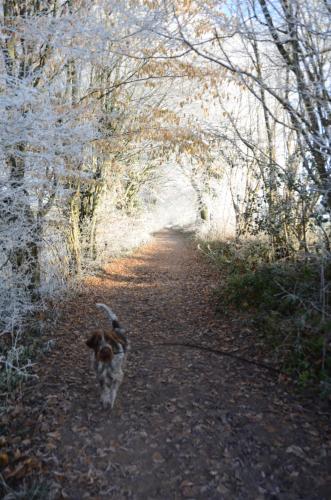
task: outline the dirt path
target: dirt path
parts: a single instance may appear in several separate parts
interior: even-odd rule
[[[39,380],[34,391],[26,396],[25,404],[31,408],[29,415],[21,413],[21,425],[37,460],[42,462],[42,472],[52,484],[52,492],[45,493],[45,498],[96,499],[216,499],[328,499],[330,491],[327,462],[330,449],[327,439],[328,422],[325,414],[315,406],[304,404],[272,373],[258,366],[248,365],[237,360],[207,352],[179,347],[155,346],[162,342],[192,342],[225,349],[240,349],[242,332],[233,328],[230,319],[216,319],[211,305],[212,271],[200,261],[188,239],[178,233],[167,231],[157,234],[152,242],[133,255],[114,262],[106,268],[105,274],[86,280],[86,290],[72,301],[63,305],[63,318],[56,327],[57,344],[39,368]],[[90,370],[85,340],[99,322],[107,329],[107,321],[94,304],[99,301],[107,303],[115,310],[124,326],[128,328],[132,346],[125,377],[113,412],[102,410],[99,401],[99,391],[94,375]]]

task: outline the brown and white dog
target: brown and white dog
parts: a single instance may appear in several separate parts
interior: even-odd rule
[[[94,350],[94,358],[93,362],[95,371],[101,387],[101,401],[104,407],[109,407],[113,408],[119,387],[123,379],[123,368],[129,346],[128,340],[125,335],[125,330],[121,327],[115,314],[107,305],[97,302],[96,306],[103,309],[107,312],[109,319],[111,320],[112,330],[105,333],[96,332],[88,339],[86,343],[88,347]]]

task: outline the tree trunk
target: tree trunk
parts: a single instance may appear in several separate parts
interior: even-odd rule
[[[69,256],[69,271],[71,275],[76,275],[81,273],[81,242],[80,219],[80,207],[81,203],[80,196],[80,190],[78,186],[75,193],[72,196],[70,201],[69,224],[68,246]]]
[[[36,302],[39,298],[40,274],[39,251],[39,244],[41,228],[30,206],[27,192],[24,187],[24,180],[25,166],[23,158],[11,156],[8,161],[11,169],[8,187],[9,195],[3,200],[1,212],[2,219],[6,227],[13,234],[17,234],[13,245],[8,251],[8,259],[11,265],[17,286],[28,293],[32,302]],[[21,145],[19,149],[22,154],[25,146]]]

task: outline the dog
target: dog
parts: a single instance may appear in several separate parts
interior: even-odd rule
[[[108,306],[102,303],[97,303],[96,306],[106,311],[111,322],[112,327],[112,331],[104,333],[96,332],[86,341],[86,345],[90,348],[94,350],[93,361],[94,368],[101,387],[101,401],[104,408],[110,407],[113,408],[116,399],[117,393],[123,379],[123,369],[129,347],[129,343],[125,334],[125,330],[121,327],[115,314]]]

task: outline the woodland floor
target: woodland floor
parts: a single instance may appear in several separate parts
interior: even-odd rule
[[[192,343],[234,353],[240,357],[267,362],[254,346],[254,334],[236,318],[216,316],[212,297],[217,278],[214,271],[202,261],[188,237],[171,230],[157,233],[151,242],[130,256],[113,261],[100,275],[86,279],[85,288],[61,306],[60,316],[49,335],[56,340],[54,348],[43,355],[36,368],[39,379],[25,388],[20,401],[12,404],[8,416],[1,419],[6,432],[1,440],[11,459],[2,472],[8,484],[18,490],[29,477],[37,483],[44,481],[48,489],[39,491],[34,498],[172,500],[184,498],[199,499],[330,499],[330,437],[326,410],[315,400],[296,393],[291,383],[270,370],[228,356],[182,346],[159,346],[160,343]],[[89,367],[89,352],[84,342],[97,325],[109,328],[105,315],[94,307],[96,302],[103,302],[111,306],[129,332],[131,347],[124,381],[112,412],[101,409],[96,379]],[[33,498],[31,491],[25,498]]]

